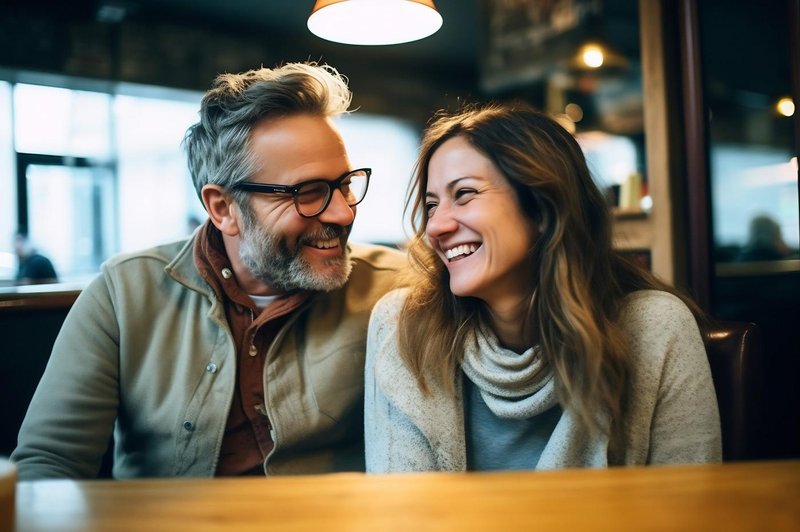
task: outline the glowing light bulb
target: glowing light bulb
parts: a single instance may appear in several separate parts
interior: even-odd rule
[[[793,116],[795,109],[795,105],[792,99],[788,97],[784,97],[779,99],[775,107],[778,113],[784,116],[789,117]]]
[[[590,68],[599,68],[604,62],[604,53],[602,47],[592,44],[584,46],[581,56],[585,65]]]

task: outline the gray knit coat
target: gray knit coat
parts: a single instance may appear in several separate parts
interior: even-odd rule
[[[677,297],[665,292],[644,289],[626,297],[619,319],[633,358],[625,447],[609,459],[607,437],[589,434],[566,408],[537,463],[537,470],[576,467],[605,467],[613,465],[676,464],[715,462],[721,461],[721,438],[718,408],[707,357],[698,327],[689,309]],[[455,398],[434,385],[430,395],[423,395],[414,378],[399,357],[397,343],[397,318],[407,293],[402,288],[384,296],[372,310],[367,343],[365,398],[366,471],[374,473],[422,471],[462,471],[467,470],[464,413],[460,380]]]

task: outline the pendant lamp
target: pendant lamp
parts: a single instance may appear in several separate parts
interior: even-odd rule
[[[442,26],[442,18],[436,9],[432,0],[317,0],[307,23],[309,30],[317,36],[330,41],[347,44],[362,45],[384,45],[404,43],[424,38],[436,32]]]

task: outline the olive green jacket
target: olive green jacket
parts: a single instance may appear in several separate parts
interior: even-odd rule
[[[235,384],[237,360],[234,341],[225,317],[224,306],[195,268],[192,240],[174,243],[111,259],[102,268],[101,274],[83,290],[66,318],[20,431],[18,445],[12,455],[21,479],[66,477],[87,478],[96,476],[113,429],[115,444],[113,474],[115,478],[193,476],[214,476]],[[265,474],[294,474],[363,470],[363,375],[367,323],[373,304],[394,285],[397,272],[406,266],[405,255],[389,248],[350,244],[353,272],[345,287],[328,293],[317,293],[290,317],[267,353],[263,374],[266,410],[271,422],[275,447],[265,461]]]

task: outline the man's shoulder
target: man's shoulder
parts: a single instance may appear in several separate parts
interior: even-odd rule
[[[405,277],[402,273],[408,266],[407,258],[404,252],[384,246],[363,244],[350,244],[350,257],[353,264],[353,269],[348,281],[342,290],[349,306],[354,309],[359,308],[368,314],[375,302],[387,292],[392,289],[403,284]]]
[[[26,262],[30,264],[40,265],[43,264],[51,264],[51,261],[45,256],[38,253],[34,253],[29,257]]]
[[[408,265],[406,253],[397,249],[382,245],[355,243],[349,243],[350,255],[356,267],[362,267],[374,270],[396,272],[405,269]]]
[[[32,255],[24,262],[24,266],[33,271],[49,270],[53,267],[51,261],[45,256],[37,253]]]
[[[114,269],[128,265],[146,262],[153,262],[161,264],[161,268],[175,259],[175,257],[185,248],[187,240],[179,240],[131,252],[121,253],[110,258],[104,263],[104,268],[110,269]]]

